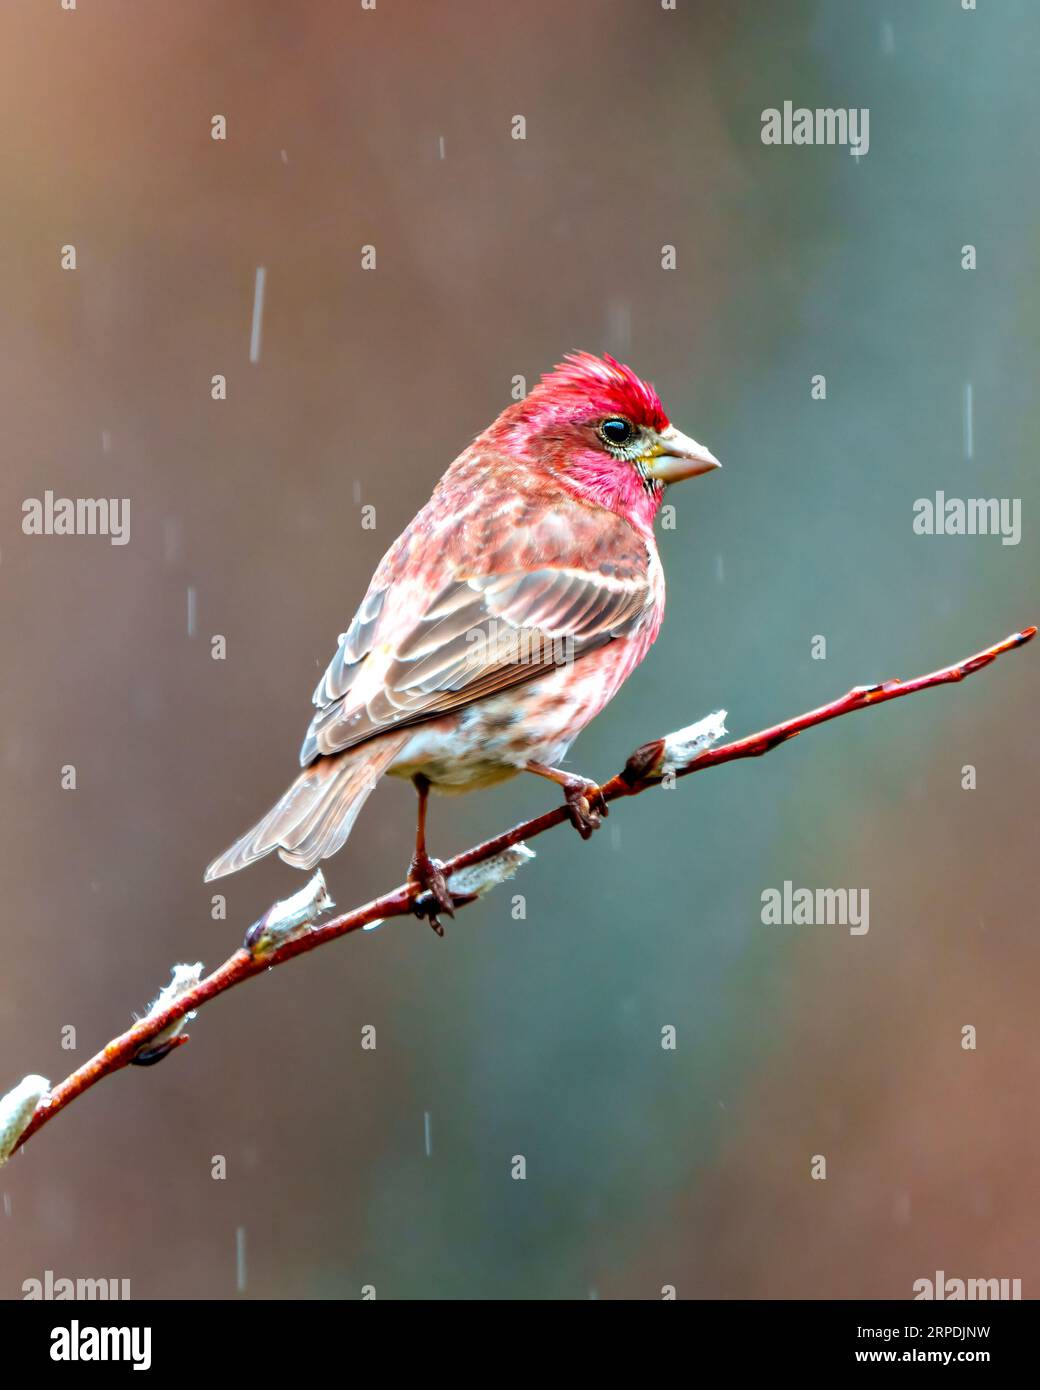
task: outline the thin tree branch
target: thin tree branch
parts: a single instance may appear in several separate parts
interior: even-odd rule
[[[178,1028],[185,1015],[241,983],[338,938],[385,919],[412,914],[415,888],[405,883],[366,904],[320,925],[264,954],[242,948],[206,977],[180,993],[173,1002],[152,1010],[54,1088],[41,1100],[14,1148],[18,1148],[80,1095],[110,1074],[136,1062],[152,1063],[188,1039]],[[1000,656],[1032,640],[1038,630],[1032,626],[956,664],[907,681],[891,680],[875,685],[857,687],[835,701],[751,735],[701,752],[676,764],[674,755],[684,746],[682,733],[645,743],[629,757],[623,770],[601,787],[606,803],[639,794],[671,775],[681,777],[739,759],[761,756],[803,731],[850,713],[963,679],[989,665]],[[548,831],[569,819],[565,806],[560,805],[455,856],[442,867],[447,878],[461,870],[491,860],[513,846]],[[454,899],[457,909],[475,900],[475,894]]]

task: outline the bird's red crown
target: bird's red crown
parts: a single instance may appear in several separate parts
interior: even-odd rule
[[[667,429],[669,422],[655,388],[639,377],[628,367],[607,354],[601,358],[586,352],[575,352],[566,355],[564,360],[542,378],[529,397],[542,402],[557,404],[589,405],[594,411],[607,415],[615,413],[626,417],[636,424],[658,430]]]

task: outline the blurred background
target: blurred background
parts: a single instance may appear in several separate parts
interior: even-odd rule
[[[944,666],[1037,618],[1039,195],[1036,173],[1038,7],[1022,0],[965,12],[955,0],[886,3],[612,0],[511,3],[227,0],[144,7],[103,0],[65,12],[55,3],[4,7],[0,23],[3,468],[0,495],[0,892],[0,1091],[35,1071],[57,1081],[145,1008],[177,960],[218,965],[265,907],[302,881],[277,859],[209,887],[202,868],[271,803],[292,774],[314,687],[378,560],[457,452],[508,403],[515,374],[532,383],[570,348],[613,351],[655,382],[673,419],[723,458],[723,473],[675,491],[676,526],[659,537],[670,590],[664,632],[644,666],[572,750],[571,767],[603,779],[641,742],[722,706],[741,735],[870,681]],[[134,1297],[419,1298],[622,1298],[909,1297],[918,1277],[1009,1277],[1040,1289],[1037,953],[1037,650],[1027,649],[967,683],[817,729],[761,761],[730,766],[620,807],[588,846],[560,830],[537,841],[538,861],[436,936],[417,921],[346,939],[232,992],[198,1015],[190,1044],[155,1071],[125,1070],[79,1101],[0,1172],[0,1296],[18,1299],[29,1276],[129,1278]],[[411,848],[413,790],[381,785],[327,878],[344,909],[400,881]],[[430,848],[444,856],[553,802],[551,788],[526,778],[473,797],[434,802]],[[870,152],[762,145],[761,112],[784,104],[870,108]],[[131,498],[130,543],[23,535],[22,502],[55,496]],[[762,925],[761,892],[784,884],[869,889],[870,930]],[[1022,498],[1022,539],[915,536],[912,504],[935,495]],[[267,272],[259,353],[250,357],[256,268]],[[227,894],[227,920],[212,920],[212,890]]]

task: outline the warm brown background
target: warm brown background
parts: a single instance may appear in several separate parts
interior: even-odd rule
[[[36,0],[0,14],[3,468],[0,492],[0,833],[0,1090],[32,1070],[58,1079],[146,1005],[176,960],[217,963],[295,875],[275,861],[227,883],[228,921],[212,922],[203,865],[267,805],[291,773],[313,685],[379,557],[456,452],[506,403],[513,374],[533,379],[570,347],[614,350],[656,381],[675,420],[725,459],[723,474],[677,493],[678,529],[662,534],[670,610],[656,652],[572,755],[581,772],[606,776],[634,744],[722,705],[742,733],[869,680],[936,667],[1037,618],[1037,358],[1036,7],[1021,0],[965,13],[951,0],[890,4],[621,0],[509,3],[325,0],[152,3]],[[1039,1292],[1036,833],[1038,659],[1030,649],[961,687],[829,726],[772,755],[623,807],[588,848],[557,831],[519,881],[528,920],[512,922],[508,889],[463,914],[444,942],[417,923],[346,941],[227,996],[196,1019],[191,1044],[153,1072],[125,1072],[79,1102],[0,1173],[0,1297],[42,1273],[130,1279],[134,1296],[236,1297],[235,1228],[246,1228],[248,1296],[515,1297],[741,1297],[907,1296],[919,1276],[1014,1277]],[[344,907],[398,881],[407,858],[412,792],[382,787],[328,877]],[[914,537],[911,506],[935,492],[1023,497],[1023,544]],[[762,147],[760,112],[783,101],[871,108],[871,152]],[[23,537],[20,506],[49,487],[60,495],[131,497],[132,542]],[[784,882],[870,888],[871,933],[760,925],[759,894]],[[529,781],[434,808],[433,845],[446,853],[547,804],[547,788]],[[248,363],[254,272],[268,268],[262,358]],[[964,460],[960,401],[972,381],[976,456]],[[828,401],[809,401],[811,373],[827,373]],[[186,632],[188,586],[197,590],[198,634]],[[960,270],[962,243],[979,245],[979,270]],[[228,375],[229,400],[209,400],[213,373]],[[228,661],[209,659],[211,634],[227,635]],[[827,1183],[808,1179],[815,1153],[828,1155]],[[60,271],[59,246],[72,242],[80,268]],[[227,143],[208,138],[216,112],[228,116]],[[977,765],[978,791],[960,790],[962,764]],[[660,1050],[662,1025],[678,1027],[678,1052]],[[809,660],[812,635],[827,635],[828,660]],[[677,246],[678,271],[659,269],[664,243]],[[510,1180],[512,1155],[527,1156],[527,1182]],[[360,503],[377,507],[377,530],[362,531]],[[227,1156],[228,1181],[210,1179],[212,1155]],[[379,248],[375,274],[358,265],[367,242]],[[527,141],[509,139],[514,114],[527,116]]]

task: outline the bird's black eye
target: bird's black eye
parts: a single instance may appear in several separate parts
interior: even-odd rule
[[[600,434],[606,442],[618,446],[628,443],[634,435],[634,430],[630,422],[622,418],[611,418],[604,421],[600,427]]]

